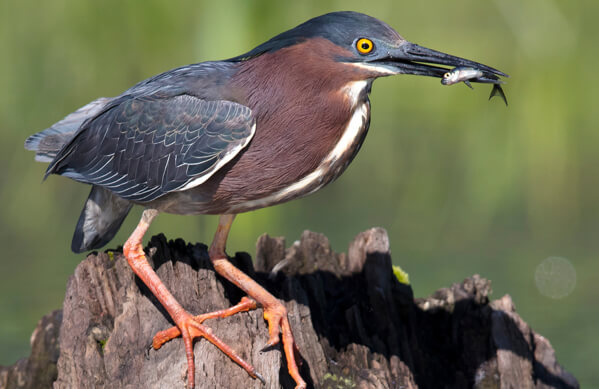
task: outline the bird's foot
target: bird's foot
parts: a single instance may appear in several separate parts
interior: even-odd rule
[[[254,367],[241,358],[237,353],[214,334],[210,328],[201,324],[207,319],[227,317],[237,313],[256,309],[257,305],[255,301],[245,296],[238,304],[230,308],[200,315],[194,317],[190,314],[186,312],[182,313],[175,319],[177,326],[171,328],[157,333],[153,339],[152,347],[157,350],[166,342],[179,336],[183,336],[188,365],[188,388],[194,388],[195,367],[193,349],[193,339],[203,337],[219,348],[223,352],[248,372],[251,377],[260,379],[264,383],[263,377],[256,371]]]
[[[277,299],[275,303],[271,303],[264,307],[264,317],[269,326],[269,340],[266,345],[265,349],[269,348],[279,343],[281,337],[283,342],[283,346],[287,362],[289,373],[296,383],[295,389],[304,389],[308,386],[299,373],[297,360],[301,362],[301,357],[290,326],[287,314],[287,309]]]

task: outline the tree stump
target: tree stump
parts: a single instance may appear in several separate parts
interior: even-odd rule
[[[579,388],[576,379],[558,364],[549,341],[536,333],[519,317],[509,296],[489,302],[490,282],[476,275],[448,288],[440,289],[427,299],[414,299],[410,286],[399,283],[392,270],[388,236],[383,229],[372,229],[358,235],[350,245],[347,255],[333,252],[325,236],[307,231],[287,250],[284,239],[263,236],[258,240],[255,270],[248,254],[238,253],[230,260],[285,303],[303,362],[300,372],[310,387],[319,388]],[[185,388],[187,367],[182,341],[176,338],[158,350],[150,349],[153,334],[173,325],[166,312],[130,269],[121,252],[91,254],[78,265],[68,284],[63,309],[42,318],[32,337],[32,355],[9,367],[0,367],[0,387],[5,388],[178,388]],[[204,322],[266,378],[266,386],[255,380],[207,341],[199,340],[194,344],[197,388],[294,388],[279,346],[261,352],[267,341],[267,326],[259,310]],[[187,310],[197,314],[228,307],[243,298],[241,291],[214,273],[204,244],[187,245],[181,240],[169,241],[162,235],[153,237],[146,250],[159,276]]]

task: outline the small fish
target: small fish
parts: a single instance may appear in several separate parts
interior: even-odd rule
[[[506,96],[500,84],[504,82],[499,80],[487,79],[486,78],[480,79],[484,74],[482,70],[470,67],[456,67],[442,76],[441,83],[444,85],[452,85],[463,81],[469,88],[473,89],[470,80],[479,79],[477,82],[493,83],[493,87],[489,99],[497,95],[501,97],[506,105],[508,105]]]
[[[506,106],[508,106],[507,98],[506,97],[504,92],[502,88],[499,83],[494,83],[493,86],[491,93],[490,92],[489,100],[495,96],[498,95],[502,98]]]
[[[482,77],[483,73],[481,70],[469,67],[457,67],[444,74],[440,82],[444,85],[452,85],[460,82],[464,82],[469,88],[473,89],[469,81],[469,80]]]

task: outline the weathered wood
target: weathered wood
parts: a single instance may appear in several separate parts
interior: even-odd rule
[[[334,253],[324,235],[307,232],[287,250],[284,239],[262,236],[257,243],[256,270],[247,254],[239,253],[231,260],[281,299],[289,309],[289,318],[304,362],[300,372],[312,388],[578,388],[577,380],[558,364],[548,340],[537,334],[519,317],[509,296],[489,302],[490,282],[476,275],[448,288],[441,289],[428,298],[414,300],[411,287],[399,283],[393,275],[387,233],[381,229],[372,229],[357,236],[346,254]],[[172,325],[164,309],[133,274],[120,252],[89,255],[77,268],[69,281],[62,313],[56,312],[42,319],[32,338],[32,356],[9,368],[0,368],[0,386],[4,388],[38,388],[52,385],[56,388],[184,388],[187,367],[181,340],[170,341],[159,350],[149,350],[153,334]],[[293,388],[293,382],[289,376],[279,347],[261,352],[267,340],[267,328],[259,310],[224,319],[206,321],[213,331],[255,366],[266,377],[266,386],[253,379],[204,339],[195,342],[196,384],[199,388]],[[159,276],[187,310],[197,314],[227,307],[239,301],[241,292],[214,273],[204,244],[187,245],[181,240],[169,241],[160,235],[152,238],[147,250]]]
[[[58,342],[60,326],[62,321],[62,310],[56,310],[42,318],[38,323],[31,337],[31,344],[32,348],[30,357],[20,360],[12,366],[6,367],[0,366],[0,388],[50,388],[57,377],[57,363],[59,356],[59,346]]]

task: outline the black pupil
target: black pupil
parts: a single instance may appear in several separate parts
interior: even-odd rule
[[[367,42],[363,42],[361,46],[362,49],[364,50],[368,50],[370,48],[370,44]]]

